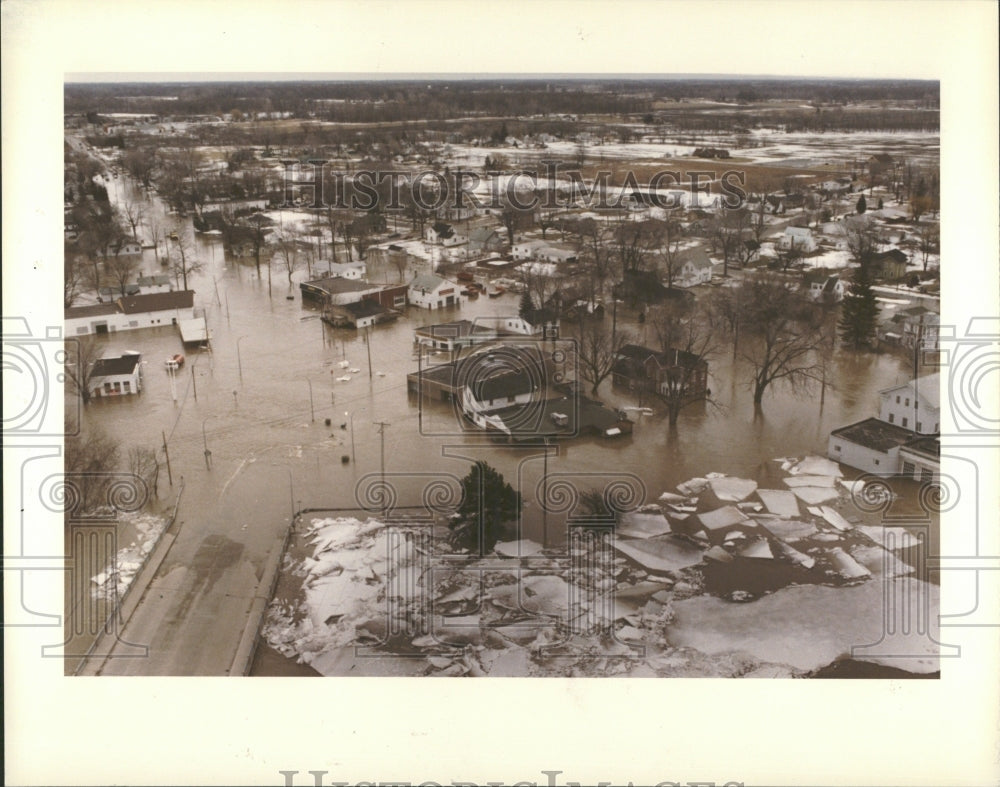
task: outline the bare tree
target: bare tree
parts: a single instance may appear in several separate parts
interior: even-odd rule
[[[148,447],[134,446],[129,449],[128,454],[129,471],[143,480],[148,488],[152,490],[153,496],[158,498],[158,482],[160,466],[156,450]]]
[[[919,249],[922,255],[923,270],[926,271],[930,254],[935,253],[938,249],[940,237],[940,228],[938,224],[934,223],[925,223],[920,226],[918,234],[919,242]]]
[[[96,361],[101,357],[101,351],[96,339],[93,335],[86,335],[81,337],[67,340],[65,344],[66,360],[64,366],[64,373],[67,386],[70,392],[80,397],[84,405],[88,404],[91,398],[90,389],[90,383]]]
[[[580,367],[579,373],[591,386],[591,393],[596,394],[601,383],[611,373],[622,347],[629,342],[629,337],[623,332],[608,331],[602,320],[596,319],[585,320],[581,317],[576,333],[578,345],[578,360]]]
[[[745,280],[742,286],[747,288],[745,324],[751,339],[744,344],[742,355],[749,363],[752,372],[750,382],[755,410],[760,411],[764,394],[773,383],[782,381],[796,391],[805,391],[813,380],[819,380],[823,372],[823,365],[819,355],[824,339],[823,313],[797,292],[791,291],[783,280],[761,276]]]
[[[138,227],[142,220],[144,213],[141,204],[131,200],[125,200],[122,205],[121,210],[122,216],[131,229],[132,240],[138,241],[139,239],[137,231]]]
[[[846,231],[846,242],[853,259],[860,263],[868,263],[877,252],[880,244],[877,230],[873,225],[857,224],[848,227]]]
[[[86,269],[82,260],[77,254],[66,253],[64,257],[64,308],[71,307],[80,293],[86,277]]]
[[[198,260],[195,248],[180,224],[176,224],[172,236],[169,258],[175,278],[180,276],[184,290],[188,290],[188,275],[198,272],[203,268],[203,263]]]
[[[698,401],[706,401],[708,396],[707,381],[708,359],[716,352],[717,332],[711,321],[701,308],[691,309],[672,304],[654,309],[652,321],[668,364],[656,392],[667,408],[670,428],[676,427],[680,412],[689,405]]]
[[[117,254],[108,258],[105,268],[110,278],[121,297],[125,297],[127,293],[127,285],[131,282],[139,268],[141,258],[133,255]]]
[[[94,511],[108,504],[107,494],[111,483],[115,479],[114,474],[119,465],[120,456],[118,443],[98,428],[93,427],[85,434],[67,437],[65,448],[65,470],[68,484],[73,488],[73,496],[67,495],[67,501],[72,499],[74,504],[73,509],[65,512],[68,519],[75,513]]]
[[[274,256],[278,258],[279,264],[286,270],[289,287],[292,287],[292,275],[297,267],[298,261],[297,245],[294,230],[287,230],[277,239],[276,246],[276,253]]]

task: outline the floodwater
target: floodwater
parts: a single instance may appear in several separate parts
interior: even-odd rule
[[[188,219],[185,231],[193,237],[204,270],[189,277],[197,313],[207,315],[212,351],[185,351],[174,327],[146,329],[102,337],[107,353],[136,349],[144,355],[142,395],[94,401],[84,410],[83,429],[99,427],[121,442],[124,454],[130,446],[168,447],[174,491],[183,477],[187,528],[198,527],[198,512],[232,519],[232,535],[252,543],[258,530],[261,545],[271,538],[276,523],[255,522],[255,511],[296,511],[306,508],[380,508],[369,487],[384,471],[399,506],[423,505],[425,491],[442,478],[453,490],[471,462],[483,458],[498,469],[526,500],[521,536],[556,545],[563,541],[565,516],[543,515],[538,504],[545,461],[542,447],[498,445],[466,432],[454,419],[450,405],[428,401],[422,405],[407,392],[406,375],[418,368],[412,334],[416,325],[517,313],[519,297],[513,294],[467,302],[460,307],[432,312],[411,307],[401,320],[372,328],[368,345],[363,331],[327,327],[300,297],[298,285],[307,272],[297,271],[293,283],[275,265],[270,296],[266,271],[259,279],[252,265],[225,258],[220,241],[193,233]],[[825,453],[830,430],[877,413],[878,391],[910,376],[909,361],[890,355],[838,356],[822,403],[818,391],[801,398],[776,385],[764,398],[763,413],[755,416],[745,372],[725,346],[710,364],[710,387],[720,407],[696,405],[683,410],[676,431],[671,431],[663,408],[647,400],[653,414],[630,413],[636,423],[633,435],[613,439],[579,438],[548,448],[548,485],[564,477],[580,490],[601,489],[617,479],[637,486],[636,503],[651,502],[681,481],[713,471],[755,479],[764,477],[774,457]],[[112,199],[138,198],[163,228],[171,224],[159,201],[147,199],[120,177],[108,186]],[[600,387],[599,398],[613,406],[639,406],[636,396],[612,390],[609,379]],[[188,360],[171,380],[162,361],[184,351]],[[152,251],[144,252],[142,274],[162,273]],[[219,499],[239,487],[241,500],[220,507]],[[161,499],[173,498],[166,474],[161,471]],[[398,278],[393,268],[385,274],[391,283]]]

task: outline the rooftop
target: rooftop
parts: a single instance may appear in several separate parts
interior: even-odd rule
[[[911,440],[913,436],[913,432],[900,426],[886,422],[874,417],[831,431],[831,436],[838,436],[858,445],[885,453],[892,449],[903,445]]]
[[[118,307],[116,303],[102,303],[99,304],[72,307],[65,309],[65,319],[70,319],[103,316],[118,313]]]
[[[119,357],[111,358],[102,358],[95,362],[94,368],[92,374],[91,379],[113,375],[132,374],[140,362],[142,356],[138,353],[128,353]]]
[[[128,314],[191,308],[193,304],[194,291],[190,290],[135,295],[117,300],[122,312]]]
[[[940,408],[940,377],[939,373],[932,373],[883,390],[880,394],[889,394],[896,391],[913,391],[919,393],[929,404],[935,408]]]

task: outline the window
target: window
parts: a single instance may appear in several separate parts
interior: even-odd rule
[[[901,424],[903,428],[907,428],[908,424],[908,420],[907,416],[902,418],[902,422]]]
[[[897,395],[895,399],[896,403],[899,404],[900,402],[900,396]]]
[[[841,446],[839,445],[835,445],[834,447],[834,451],[839,453],[840,451],[841,453]]]
[[[122,383],[123,387],[123,392],[127,394],[131,392],[130,387],[130,383],[129,381],[125,381]]]
[[[915,467],[913,463],[903,461],[903,473],[908,476],[912,476],[914,473]]]
[[[516,398],[515,396],[508,396],[507,400],[509,404],[515,402]]]
[[[917,410],[919,409],[919,400],[915,400],[914,403],[914,409]]]
[[[895,415],[894,413],[890,413],[888,417],[888,422],[891,424],[895,423]]]
[[[935,433],[939,432],[939,423],[935,423],[934,430]]]
[[[907,406],[907,408],[910,404],[910,399],[907,397],[905,400],[905,406]]]
[[[916,423],[916,429],[918,432],[922,432],[923,428],[922,426],[922,422],[918,421]]]
[[[880,460],[876,459],[874,461],[874,465],[878,466],[880,464]]]

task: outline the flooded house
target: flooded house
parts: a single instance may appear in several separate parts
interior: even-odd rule
[[[690,353],[676,349],[670,349],[664,352],[633,344],[623,346],[612,369],[612,384],[629,390],[663,394],[670,385],[675,385],[680,381],[684,389],[685,398],[694,399],[707,397],[708,362]]]
[[[91,396],[97,398],[137,394],[141,392],[141,354],[137,352],[127,352],[118,357],[102,358],[95,362],[94,367],[87,384],[88,390]]]

